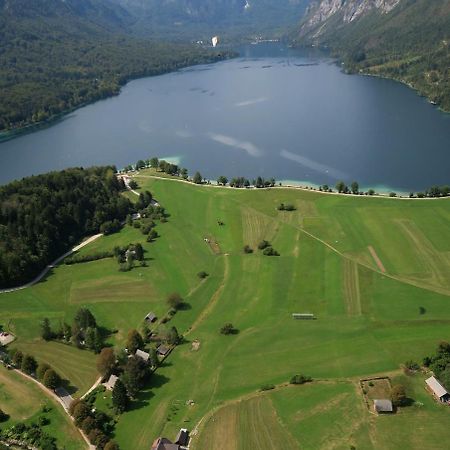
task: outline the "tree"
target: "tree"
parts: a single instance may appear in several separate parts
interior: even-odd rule
[[[355,181],[351,183],[351,190],[353,194],[358,194],[359,192],[359,186],[358,182]]]
[[[151,347],[149,351],[149,358],[151,366],[151,367],[155,368],[159,365],[159,361],[157,352],[155,348],[153,347]]]
[[[179,343],[180,337],[176,328],[175,327],[171,327],[171,329],[167,332],[166,339],[167,343],[171,345],[175,345]]]
[[[180,176],[184,179],[186,180],[188,177],[188,170],[186,168],[182,168],[180,171]]]
[[[13,365],[17,368],[20,368],[22,364],[23,357],[23,353],[19,350],[17,350],[14,354],[12,360]]]
[[[159,161],[157,157],[152,157],[150,160],[150,164],[151,168],[158,169],[159,165]]]
[[[244,253],[249,254],[253,253],[253,250],[249,245],[245,245],[243,251],[244,249]]]
[[[217,180],[217,184],[224,186],[228,183],[228,180],[226,176],[219,176]]]
[[[204,279],[208,277],[210,275],[207,272],[203,271],[199,272],[197,275],[200,279]]]
[[[129,358],[125,366],[124,371],[122,378],[122,381],[131,397],[135,397],[136,395],[143,386],[143,384],[148,373],[147,367],[144,361],[139,357],[134,356]]]
[[[129,353],[133,354],[139,349],[143,349],[144,347],[144,341],[141,335],[136,329],[133,329],[128,332],[127,341],[127,346]]]
[[[340,181],[336,183],[336,188],[339,193],[343,193],[348,191],[348,187],[346,185],[343,181]]]
[[[392,402],[394,406],[403,406],[407,404],[407,400],[406,391],[404,386],[400,384],[399,384],[392,386],[391,392],[391,396]]]
[[[202,184],[203,178],[201,174],[198,171],[194,174],[193,181],[196,184]]]
[[[25,373],[26,374],[30,375],[35,372],[37,367],[37,363],[34,357],[30,355],[24,355],[21,365],[21,371]]]
[[[91,410],[90,406],[85,402],[86,401],[80,400],[76,405],[73,410],[73,417],[77,426],[80,427],[84,420],[89,416],[90,416]]]
[[[291,378],[290,383],[291,384],[304,384],[312,381],[312,378],[310,376],[306,376],[301,374],[299,375],[295,375]]]
[[[234,334],[236,333],[236,329],[234,327],[231,323],[227,323],[223,325],[220,330],[220,333],[226,335]]]
[[[92,416],[88,416],[82,421],[81,425],[81,429],[85,432],[83,433],[88,434],[96,427],[95,421]]]
[[[167,304],[168,304],[170,308],[179,309],[183,303],[183,300],[180,294],[176,292],[175,292],[171,294],[170,294],[167,299]]]
[[[445,369],[440,375],[440,380],[444,386],[447,390],[450,390],[450,365],[447,365]]]
[[[145,168],[146,165],[144,161],[142,160],[138,160],[135,167],[136,167],[136,171],[137,170],[144,168]]]
[[[133,179],[128,182],[128,184],[129,188],[135,190],[138,188],[138,183],[134,180]]]
[[[97,429],[90,430],[92,431],[88,434],[88,438],[91,443],[92,444],[101,449],[103,449],[107,442],[108,442],[108,438],[106,436],[102,431],[96,428]]]
[[[104,347],[100,352],[97,358],[96,365],[98,372],[104,377],[110,375],[115,366],[116,362],[116,356],[113,349],[109,347]]]
[[[52,339],[53,337],[53,333],[50,326],[50,322],[48,318],[44,318],[41,324],[41,336],[44,340],[48,341]]]
[[[41,381],[42,382],[47,371],[48,370],[52,368],[47,364],[45,363],[40,362],[42,363],[39,363],[36,373],[37,379]]]
[[[1,408],[0,410],[0,423],[3,422],[7,421],[9,419],[9,415],[5,413]]]
[[[111,440],[105,445],[104,450],[120,450],[118,445],[115,441]]]
[[[112,402],[114,409],[115,407],[116,412],[120,414],[126,411],[129,401],[129,396],[128,398],[127,390],[123,382],[119,378],[115,384],[112,393]]]
[[[142,261],[144,258],[144,251],[142,245],[139,243],[135,244],[134,245],[135,257],[138,261]]]
[[[372,196],[376,193],[375,192],[373,189],[369,189],[368,191],[368,195],[371,196]]]
[[[95,328],[97,325],[96,320],[92,313],[91,313],[89,309],[85,308],[80,308],[77,312],[74,319],[74,323],[82,330],[84,330],[88,328],[88,327]]]
[[[43,385],[52,390],[54,390],[61,385],[61,379],[59,375],[52,369],[48,369],[45,373],[43,379]]]
[[[270,243],[268,241],[264,240],[262,241],[258,244],[258,249],[263,250],[270,246]]]

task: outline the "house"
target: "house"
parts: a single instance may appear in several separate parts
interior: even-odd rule
[[[149,353],[146,352],[139,349],[138,349],[135,354],[135,356],[137,356],[144,360],[146,362],[148,362],[150,356]]]
[[[151,450],[180,450],[180,446],[177,444],[172,443],[169,439],[162,437],[160,437],[154,441],[152,445]]]
[[[375,399],[374,402],[374,411],[380,414],[385,413],[392,413],[393,411],[393,406],[391,400],[385,399]]]
[[[177,444],[181,446],[187,446],[189,441],[189,434],[187,429],[185,429],[181,428],[175,440],[175,444]]]
[[[111,375],[108,381],[104,384],[106,388],[107,389],[111,391],[112,391],[118,379],[119,378],[115,375]]]
[[[149,312],[145,318],[145,321],[152,323],[156,321],[157,320],[157,316],[152,312]]]
[[[450,400],[450,395],[434,376],[431,377],[425,380],[425,382],[427,385],[429,389],[433,394],[436,399],[443,403],[449,402]]]
[[[157,349],[158,354],[162,356],[166,356],[169,352],[170,350],[167,346],[163,345],[160,345]]]

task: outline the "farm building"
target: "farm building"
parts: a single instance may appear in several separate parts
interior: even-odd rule
[[[149,312],[145,318],[145,321],[152,323],[156,321],[157,320],[157,316],[152,312]]]
[[[177,444],[183,446],[187,446],[189,439],[189,434],[187,429],[181,428],[175,440],[175,444]]]
[[[427,384],[428,388],[433,394],[436,399],[443,403],[449,402],[450,400],[450,395],[434,376],[431,377],[424,381]]]
[[[314,314],[306,313],[293,313],[292,316],[294,319],[301,320],[314,320],[315,318]]]
[[[375,399],[374,402],[374,411],[380,414],[385,413],[392,413],[393,411],[393,406],[391,400],[385,399]]]
[[[148,362],[150,356],[149,353],[146,352],[139,349],[138,349],[135,354],[135,356],[137,356],[144,360],[146,362]]]
[[[111,375],[109,379],[105,384],[106,389],[112,391],[118,379],[119,378],[115,375]]]
[[[151,450],[180,450],[180,446],[177,444],[172,443],[169,439],[162,437],[160,437],[154,441],[152,445]]]
[[[157,349],[158,354],[160,354],[162,356],[166,356],[169,352],[170,349],[164,345],[160,345]]]

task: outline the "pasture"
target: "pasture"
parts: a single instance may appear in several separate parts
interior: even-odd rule
[[[128,330],[138,327],[149,310],[161,317],[167,310],[166,295],[177,290],[189,305],[169,322],[185,335],[185,342],[174,350],[130,409],[118,419],[115,438],[123,449],[147,449],[157,435],[173,438],[181,426],[191,429],[205,417],[192,450],[212,449],[211,436],[224,436],[220,423],[227,423],[235,439],[226,449],[275,448],[255,423],[267,422],[286,448],[322,448],[330,421],[336,420],[333,448],[374,448],[391,448],[383,439],[402,425],[419,434],[406,423],[420,423],[415,415],[405,413],[373,428],[370,414],[359,420],[365,405],[356,387],[358,378],[394,371],[409,358],[418,361],[433,351],[438,341],[449,338],[450,308],[450,200],[405,200],[329,195],[292,189],[241,190],[193,185],[174,180],[153,178],[145,171],[135,177],[142,189],[149,189],[170,215],[167,223],[156,226],[160,237],[153,243],[146,243],[141,231],[127,225],[119,234],[101,238],[80,251],[83,255],[139,241],[145,248],[148,267],[139,267],[121,274],[114,259],[57,267],[43,282],[27,290],[0,296],[0,312],[18,338],[14,345],[52,363],[82,394],[96,378],[95,355],[62,344],[46,343],[39,338],[39,322],[47,315],[55,325],[61,320],[69,320],[80,306],[88,306],[102,326],[118,332],[111,335],[110,344],[122,347]],[[296,373],[304,373],[324,382],[296,388],[286,388],[249,398],[265,383],[284,384]],[[448,418],[436,404],[423,401],[426,406],[425,420]],[[282,256],[266,257],[256,247],[265,238]],[[225,322],[231,322],[239,333],[225,337],[218,332]],[[318,320],[304,321],[291,319],[291,313],[314,313]],[[296,211],[277,211],[280,202],[295,204]],[[243,245],[250,245],[255,252],[245,255]],[[197,273],[204,270],[210,275],[202,281]],[[197,352],[192,349],[194,339],[201,343]],[[211,411],[220,415],[220,420],[212,421]],[[213,249],[204,238],[218,242]],[[303,429],[313,430],[306,437]],[[296,427],[298,416],[302,427]]]

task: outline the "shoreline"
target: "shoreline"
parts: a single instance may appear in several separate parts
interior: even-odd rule
[[[402,196],[398,195],[394,197],[389,196],[389,194],[377,193],[370,195],[364,193],[356,194],[351,193],[320,191],[318,188],[292,184],[288,184],[276,185],[272,187],[267,187],[257,188],[254,186],[238,188],[227,185],[226,186],[220,185],[215,182],[205,183],[197,184],[192,181],[183,179],[176,176],[170,176],[146,175],[139,172],[124,172],[118,175],[126,176],[130,178],[151,178],[160,180],[181,182],[196,186],[203,187],[217,188],[230,189],[242,191],[281,189],[285,189],[298,190],[320,194],[329,195],[337,195],[354,198],[372,198],[398,200],[441,200],[450,199],[450,196],[432,197],[425,197],[421,198],[417,197]]]

